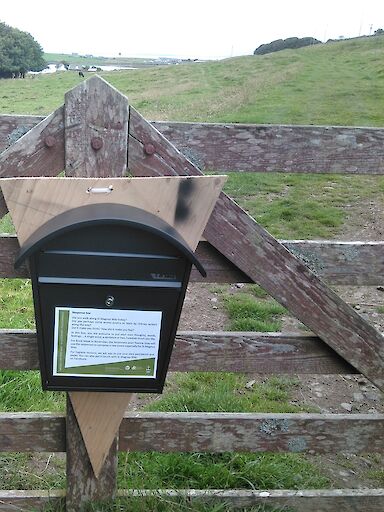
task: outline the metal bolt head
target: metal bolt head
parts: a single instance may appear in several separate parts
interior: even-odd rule
[[[45,137],[44,142],[44,143],[47,148],[49,148],[53,147],[56,143],[56,138],[54,137],[55,136],[49,135]]]
[[[105,305],[108,307],[112,307],[114,305],[115,299],[114,297],[110,295],[109,297],[108,295],[105,301]]]
[[[103,140],[99,137],[93,137],[91,140],[91,145],[94,150],[99,150],[102,148],[103,144]]]
[[[144,145],[144,152],[148,155],[153,155],[156,151],[156,149],[154,145],[150,143],[148,143]]]

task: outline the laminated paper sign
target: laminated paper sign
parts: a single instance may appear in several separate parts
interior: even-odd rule
[[[156,374],[162,313],[161,311],[113,310],[106,309],[55,307],[55,316],[53,364],[53,375],[99,377],[154,378]]]

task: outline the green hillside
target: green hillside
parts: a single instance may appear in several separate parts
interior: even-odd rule
[[[190,121],[301,124],[320,124],[382,126],[384,114],[383,103],[384,69],[384,35],[329,43],[296,50],[287,50],[263,56],[238,57],[221,61],[170,66],[106,73],[100,74],[129,97],[131,103],[150,119]],[[0,113],[20,113],[47,114],[62,103],[64,93],[79,82],[80,78],[76,72],[64,72],[51,75],[38,75],[32,80],[1,80]]]

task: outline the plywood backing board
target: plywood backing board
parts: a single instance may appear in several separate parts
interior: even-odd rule
[[[133,394],[127,393],[77,392],[69,393],[72,405],[76,413],[77,420],[88,454],[90,454],[90,460],[94,473],[97,477],[102,469],[105,460],[110,450],[111,444],[117,433],[122,419],[132,398]]]
[[[131,205],[157,215],[177,230],[191,248],[195,250],[226,178],[222,176],[207,176],[203,177],[123,178],[11,178],[1,180],[1,187],[16,230],[21,246],[35,230],[53,217],[73,208],[90,204],[111,203]]]

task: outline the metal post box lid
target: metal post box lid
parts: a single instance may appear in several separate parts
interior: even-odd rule
[[[206,277],[205,270],[188,245],[178,232],[170,225],[160,218],[144,210],[132,206],[110,203],[102,203],[78,207],[58,215],[54,217],[40,227],[29,237],[21,248],[15,263],[15,268],[19,267],[25,260],[48,244],[53,239],[72,231],[90,226],[114,224],[141,229],[154,235],[163,238],[180,251],[191,264],[195,265],[201,274]]]

